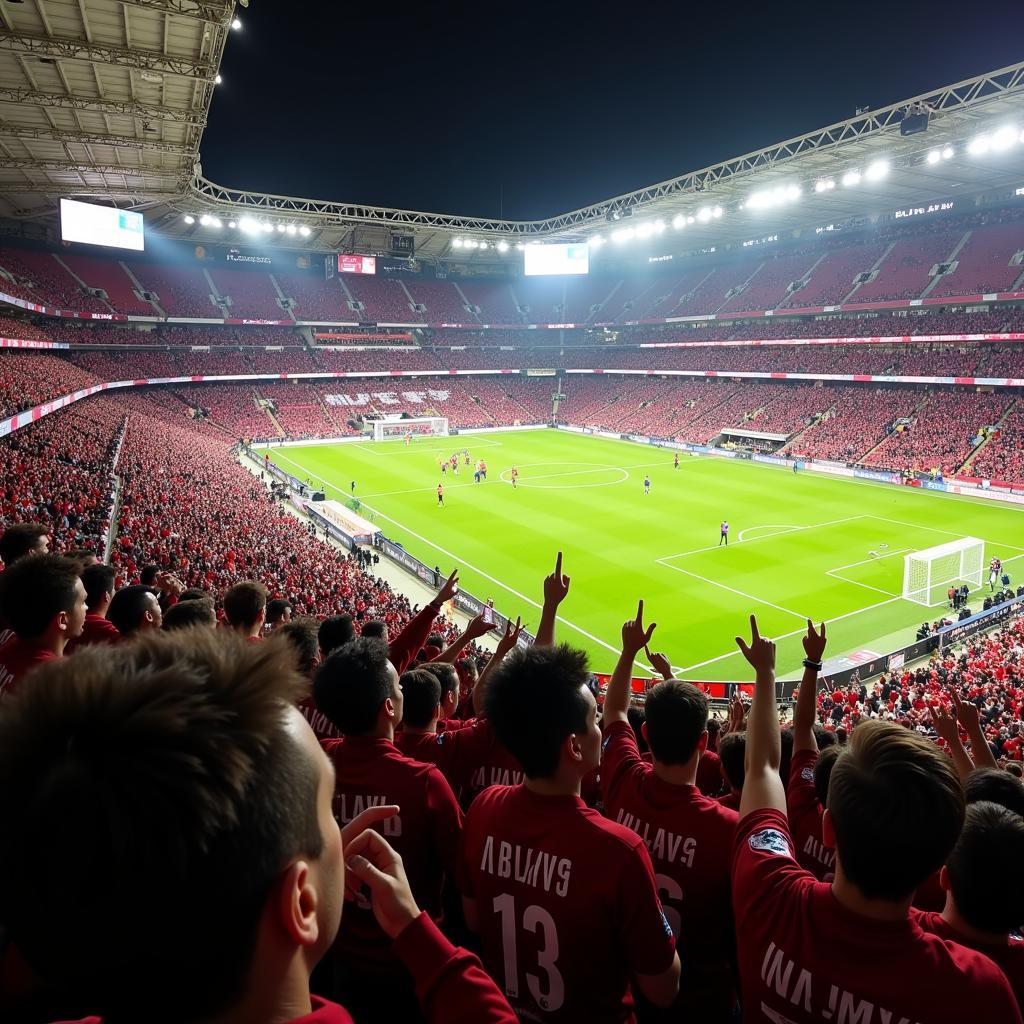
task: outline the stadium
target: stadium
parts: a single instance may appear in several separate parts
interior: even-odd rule
[[[560,214],[532,220],[419,211],[239,189],[204,177],[200,146],[229,51],[261,12],[219,0],[32,0],[2,3],[0,39],[0,787],[0,1016],[22,1021],[125,1019],[157,987],[168,999],[150,1020],[352,1021],[955,1021],[1019,1021],[1024,990],[1022,669],[1024,577],[1024,61],[858,111],[851,118]],[[134,944],[105,916],[118,888],[150,893],[149,869],[169,883],[143,900],[153,921]]]

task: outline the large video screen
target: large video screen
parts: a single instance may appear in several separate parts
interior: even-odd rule
[[[589,271],[589,248],[587,243],[572,243],[568,244],[531,244],[526,246],[524,252],[525,257],[524,272],[526,276],[563,275],[586,275]]]
[[[140,251],[144,251],[144,230],[143,215],[137,212],[90,204],[62,198],[60,203],[61,236],[64,241],[81,243]]]
[[[353,255],[338,255],[338,269],[340,273],[371,274],[376,274],[376,257]]]

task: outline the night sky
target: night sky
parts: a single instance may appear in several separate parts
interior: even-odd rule
[[[1024,4],[983,1],[968,7],[940,2],[778,3],[666,2],[458,2],[252,0],[249,10],[238,10],[245,27],[230,36],[201,151],[204,174],[218,184],[281,194],[459,214],[530,219],[557,214],[783,140],[855,114],[855,107],[884,105],[1024,58]]]

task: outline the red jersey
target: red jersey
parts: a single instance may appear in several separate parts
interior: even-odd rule
[[[713,751],[708,750],[701,755],[698,765],[696,781],[697,788],[706,796],[717,796],[721,791],[724,784],[721,773],[721,764],[719,756]]]
[[[517,785],[523,781],[524,773],[518,760],[499,743],[488,719],[478,719],[465,728],[432,735],[396,734],[396,745],[408,756],[437,765],[453,787],[459,792],[464,806],[468,806],[480,792],[492,785]]]
[[[679,1019],[699,1021],[728,1020],[736,1002],[730,868],[733,843],[738,819],[737,813],[702,795],[695,786],[679,786],[663,781],[641,757],[632,728],[627,722],[615,722],[606,727],[601,768],[601,783],[605,815],[639,834],[650,853],[666,914],[680,945],[685,965],[679,998],[674,1008]]]
[[[813,780],[818,751],[801,749],[792,756],[787,797],[788,819],[798,861],[801,867],[810,872],[820,881],[831,881],[835,875],[835,849],[824,845],[822,837],[823,809],[818,800]]]
[[[312,695],[309,695],[298,701],[296,706],[307,722],[317,738],[321,743],[330,739],[341,739],[342,735],[335,725],[318,708]]]
[[[884,921],[859,915],[842,906],[827,883],[821,883],[797,864],[785,813],[764,808],[744,816],[738,825],[733,863],[733,891],[745,1023],[762,1022],[873,1024],[956,1024],[977,1019],[980,1006],[986,1021],[1021,1024],[1021,1016],[1007,979],[987,957],[927,933],[912,919]]]
[[[70,641],[65,649],[65,654],[68,655],[85,646],[97,644],[112,644],[120,642],[121,634],[111,622],[102,616],[87,611],[82,633],[79,637]]]
[[[725,794],[717,798],[717,802],[727,808],[738,812],[742,793],[730,791]]]
[[[402,856],[412,891],[420,907],[435,917],[441,916],[441,892],[445,873],[454,874],[458,860],[458,846],[463,823],[462,812],[449,785],[436,767],[404,757],[392,742],[382,738],[347,737],[322,744],[336,771],[334,814],[342,826],[368,807],[397,803],[401,813],[377,826],[381,833]],[[368,899],[362,898],[346,905],[335,948],[350,962],[370,961],[378,964],[391,962],[390,941],[375,920]]]
[[[1016,935],[990,942],[979,942],[962,935],[954,930],[942,917],[940,913],[928,913],[911,910],[912,917],[923,930],[944,940],[966,946],[990,958],[1003,972],[1010,984],[1020,1006],[1024,1006],[1024,939]]]
[[[27,673],[37,666],[58,658],[55,653],[29,641],[25,641],[13,636],[0,649],[0,697],[10,695]]]
[[[477,901],[485,963],[521,1018],[552,1023],[588,1021],[634,1021],[630,979],[635,974],[657,975],[671,968],[676,942],[659,900],[651,862],[641,839],[632,831],[605,819],[576,796],[540,796],[521,786],[490,788],[477,797],[467,816],[460,878],[462,891]]]

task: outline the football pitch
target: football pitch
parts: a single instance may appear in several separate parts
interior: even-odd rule
[[[830,668],[841,655],[879,655],[913,641],[916,625],[941,613],[901,599],[904,554],[970,535],[985,541],[985,560],[999,555],[1014,585],[1024,576],[1023,512],[998,503],[804,472],[747,461],[680,456],[680,467],[674,470],[672,450],[552,430],[538,430],[397,441],[347,443],[271,449],[271,459],[293,475],[325,485],[328,499],[348,500],[353,480],[363,515],[421,560],[446,572],[457,565],[464,589],[535,628],[540,616],[541,584],[560,549],[573,584],[561,610],[558,638],[588,650],[593,671],[610,671],[617,657],[621,624],[635,613],[637,598],[645,599],[646,619],[658,623],[652,648],[665,652],[682,677],[707,680],[745,680],[750,674],[732,638],[747,629],[747,615],[757,613],[761,631],[777,639],[779,678],[798,676],[803,655],[800,639],[807,616],[828,622]],[[439,460],[466,449],[489,468],[487,481],[477,484],[461,457],[458,476],[440,474]],[[730,522],[730,546],[719,546],[719,523]],[[444,508],[437,507],[437,483],[444,483]],[[518,487],[510,484],[511,467],[518,468]],[[644,495],[644,475],[651,477],[650,494]]]

